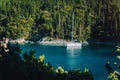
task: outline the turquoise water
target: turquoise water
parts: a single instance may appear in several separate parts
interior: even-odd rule
[[[39,56],[43,54],[45,55],[45,61],[47,62],[49,61],[56,69],[58,66],[62,66],[65,70],[70,70],[75,68],[79,68],[83,70],[85,68],[89,68],[93,74],[93,75],[95,79],[96,80],[107,80],[108,74],[107,69],[105,67],[105,63],[108,61],[113,62],[111,61],[116,61],[116,56],[118,55],[114,52],[116,51],[115,46],[96,45],[88,46],[82,46],[82,48],[70,48],[69,46],[69,48],[61,46],[51,46],[35,44],[23,44],[25,45],[21,45],[21,47],[23,51],[27,51],[27,52],[31,50],[32,49],[34,49],[36,52],[36,56]]]

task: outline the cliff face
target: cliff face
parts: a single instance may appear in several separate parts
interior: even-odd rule
[[[8,38],[3,38],[1,42],[0,40],[0,51],[2,51],[2,50],[7,53],[9,52],[8,45]],[[0,57],[2,57],[2,53],[0,53]]]

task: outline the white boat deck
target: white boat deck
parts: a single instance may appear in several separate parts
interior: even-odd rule
[[[82,46],[82,44],[78,42],[68,42],[66,46],[69,47],[74,47],[79,46],[77,47]]]

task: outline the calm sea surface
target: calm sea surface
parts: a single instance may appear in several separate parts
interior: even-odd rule
[[[108,61],[113,62],[111,61],[115,61],[117,60],[116,58],[117,54],[116,51],[115,46],[96,45],[88,46],[83,46],[80,48],[76,47],[76,48],[69,47],[69,48],[61,46],[50,46],[46,45],[32,44],[22,44],[20,45],[22,49],[22,50],[27,52],[31,50],[32,49],[34,49],[36,51],[36,55],[37,57],[41,55],[45,55],[45,61],[48,62],[50,62],[56,69],[58,66],[62,66],[65,70],[70,70],[76,68],[80,68],[82,70],[85,68],[89,68],[91,71],[93,75],[95,80],[108,80],[107,77],[108,77],[108,73],[106,68],[105,67],[105,63]]]

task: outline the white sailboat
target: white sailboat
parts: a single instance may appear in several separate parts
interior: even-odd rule
[[[67,47],[81,47],[83,45],[79,42],[74,42],[73,39],[73,33],[74,21],[74,14],[73,12],[72,23],[72,41],[71,42],[67,42]]]
[[[82,44],[77,42],[68,42],[67,45],[67,47],[76,47],[79,46],[77,47],[82,46]]]

